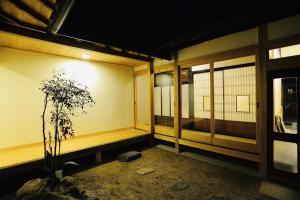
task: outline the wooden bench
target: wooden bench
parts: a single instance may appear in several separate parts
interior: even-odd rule
[[[79,156],[93,154],[93,152],[96,156],[95,159],[101,159],[101,155],[100,152],[113,149],[143,141],[149,140],[151,138],[151,134],[146,131],[129,128],[125,129],[113,131],[109,131],[78,136],[78,137],[68,139],[67,141],[63,141],[61,152],[61,158],[73,158]],[[39,167],[43,164],[43,143],[36,143],[36,144],[32,144],[8,148],[4,149],[0,149],[0,177],[15,171],[21,172],[32,168],[32,166]]]

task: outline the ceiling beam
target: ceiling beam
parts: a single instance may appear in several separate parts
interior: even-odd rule
[[[6,22],[6,23],[10,23],[13,24],[18,25],[17,22],[14,21],[7,16],[5,15],[6,14],[1,12],[0,17],[0,18]],[[1,8],[0,10],[1,11]]]
[[[48,0],[40,0],[44,5],[53,10],[55,10],[55,5],[51,2]]]
[[[13,25],[0,22],[0,30],[1,30],[12,33],[25,36],[42,40],[50,42],[56,43],[88,50],[104,53],[113,55],[118,56],[125,57],[133,59],[140,60],[148,62],[152,62],[153,58],[130,53],[121,50],[119,51],[112,49],[99,46],[97,46],[94,44],[90,42],[84,41],[80,41],[77,39],[63,36],[59,35],[53,35],[49,34],[44,31],[37,31],[23,27]]]
[[[38,26],[28,23],[21,21],[15,17],[8,13],[7,13],[0,8],[1,16],[12,23],[16,25],[27,27],[30,29],[34,29],[38,31],[45,31],[45,29],[39,26]]]
[[[31,15],[38,20],[39,20],[48,25],[49,24],[49,20],[43,16],[39,13],[36,12],[30,8],[25,4],[19,0],[10,0],[12,3],[16,5],[19,9],[23,10],[29,14]]]
[[[53,20],[51,20],[49,29],[52,34],[57,34],[64,22],[72,8],[72,7],[75,2],[75,0],[66,0],[64,1],[60,1],[58,5],[58,8],[55,12],[55,16],[54,14]]]

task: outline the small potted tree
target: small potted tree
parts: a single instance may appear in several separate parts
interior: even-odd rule
[[[70,117],[77,115],[79,113],[84,115],[86,106],[93,106],[95,103],[87,87],[80,84],[75,81],[65,78],[65,73],[60,73],[58,74],[54,74],[52,78],[48,80],[42,81],[40,90],[44,93],[44,105],[42,115],[42,128],[44,151],[44,155],[46,167],[50,180],[50,185],[53,186],[57,183],[57,178],[55,174],[56,170],[61,167],[58,159],[61,152],[62,141],[67,139],[69,137],[74,137],[73,124]],[[49,123],[46,123],[48,118]]]

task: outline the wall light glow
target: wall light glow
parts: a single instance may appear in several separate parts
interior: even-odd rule
[[[82,54],[81,57],[83,59],[90,59],[90,56],[87,54]]]
[[[65,73],[66,78],[67,78],[78,81],[80,84],[90,87],[88,88],[93,88],[97,81],[98,75],[96,68],[90,63],[83,61],[77,60],[75,61],[70,61],[65,63],[60,70]]]

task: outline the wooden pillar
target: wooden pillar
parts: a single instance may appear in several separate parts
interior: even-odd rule
[[[137,99],[136,94],[136,77],[134,73],[133,75],[133,100],[134,116],[134,126],[135,130],[137,127],[136,128],[137,120],[137,110],[136,97]]]
[[[154,144],[154,125],[155,121],[154,110],[154,68],[153,61],[149,63],[148,73],[149,79],[149,107],[150,125],[150,131],[152,135],[150,142],[150,145],[153,146]]]
[[[96,154],[95,152],[95,163],[100,164],[102,163],[102,153],[101,152],[97,152]]]
[[[257,127],[256,126],[257,134],[256,136],[257,140],[257,149],[260,154],[260,165],[259,167],[261,175],[266,175],[267,165],[267,119],[266,115],[267,103],[267,88],[266,73],[267,51],[267,29],[266,25],[262,25],[258,27],[258,47],[256,55],[256,61],[257,69],[256,73],[257,79],[256,78],[257,84]]]
[[[210,107],[211,113],[211,120],[210,127],[211,139],[211,143],[213,143],[213,139],[215,131],[215,117],[214,113],[215,115],[214,108],[215,110],[214,103],[214,62],[211,62],[210,65],[210,97],[211,109]]]
[[[180,152],[179,147],[179,140],[181,132],[181,69],[179,65],[178,64],[178,53],[176,52],[174,56],[174,64],[173,68],[174,78],[174,122],[175,140],[175,147],[178,154]]]

